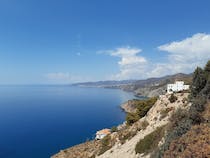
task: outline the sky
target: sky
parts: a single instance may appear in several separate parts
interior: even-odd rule
[[[203,66],[210,57],[210,0],[157,0],[66,0],[0,0],[0,84],[66,84],[78,82],[105,80],[114,80],[143,79],[151,77],[158,77],[178,73],[191,73],[198,66]]]

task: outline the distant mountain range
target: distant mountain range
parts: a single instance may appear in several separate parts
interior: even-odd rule
[[[165,77],[154,78],[150,78],[142,80],[133,80],[113,81],[107,81],[89,82],[79,83],[73,84],[73,86],[90,87],[112,88],[122,89],[123,90],[133,92],[137,95],[140,96],[146,96],[150,97],[155,96],[162,94],[164,94],[166,90],[166,86],[168,83],[172,83],[177,80],[181,80],[185,81],[186,84],[190,84],[192,81],[192,74],[190,74],[178,73],[178,74],[163,76]]]
[[[92,87],[102,87],[113,86],[126,85],[131,84],[137,81],[138,80],[125,80],[119,81],[111,80],[113,81],[108,80],[110,81],[105,81],[89,82],[84,82],[72,84],[73,86],[77,86]]]

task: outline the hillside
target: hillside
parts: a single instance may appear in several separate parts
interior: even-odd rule
[[[183,158],[210,158],[210,101],[210,60],[206,65],[204,69],[198,67],[193,74],[190,93],[182,92],[171,94],[165,94],[158,97],[149,98],[144,100],[133,100],[128,103],[124,109],[127,113],[125,124],[120,125],[110,134],[105,137],[101,140],[93,140],[70,148],[62,151],[51,157],[54,158],[178,158],[176,157]]]
[[[90,141],[62,151],[56,155],[51,158],[82,158],[87,157],[87,158],[95,156],[99,158],[111,158],[109,157],[116,158],[120,157],[123,158],[137,158],[139,155],[135,151],[135,147],[139,140],[143,139],[147,135],[153,132],[159,128],[167,124],[172,113],[176,111],[180,108],[185,109],[189,108],[190,104],[185,100],[189,94],[187,93],[182,93],[175,95],[179,98],[176,102],[172,103],[167,99],[171,96],[169,95],[164,95],[156,101],[156,102],[146,115],[131,125],[125,125],[119,126],[118,132],[113,132],[107,140],[95,141]],[[104,141],[108,141],[105,144]]]

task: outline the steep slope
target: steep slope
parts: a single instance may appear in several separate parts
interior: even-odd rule
[[[161,96],[161,97],[150,110],[145,117],[139,120],[134,126],[137,124],[141,125],[142,122],[147,121],[148,125],[145,129],[141,129],[136,135],[129,140],[127,140],[124,144],[116,143],[111,149],[107,151],[103,154],[99,156],[96,157],[99,158],[134,158],[145,157],[149,157],[149,155],[142,155],[136,154],[135,150],[136,144],[146,136],[151,133],[155,131],[158,127],[161,127],[165,125],[169,122],[169,119],[173,112],[174,112],[179,108],[185,109],[189,107],[190,106],[189,102],[188,104],[183,100],[188,97],[187,93],[182,94],[181,92],[180,94],[176,94],[176,95],[178,99],[176,102],[172,103],[167,99],[171,96],[165,95]]]

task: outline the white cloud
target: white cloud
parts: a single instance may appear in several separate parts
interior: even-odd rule
[[[103,51],[104,53],[108,53],[109,55],[119,57],[120,59],[120,61],[118,63],[120,71],[118,74],[112,75],[111,79],[122,80],[130,78],[137,78],[141,77],[142,74],[145,73],[145,65],[147,65],[147,60],[143,57],[138,55],[140,54],[142,50],[137,48],[126,47],[122,47],[114,50],[111,50]]]
[[[118,57],[121,59],[118,63],[120,71],[119,73],[112,76],[111,79],[123,80],[126,79],[141,79],[151,77],[158,77],[182,72],[183,73],[191,73],[198,66],[203,66],[210,58],[210,34],[198,33],[190,37],[182,40],[169,43],[159,46],[158,50],[167,52],[165,53],[167,60],[164,62],[150,63],[150,59],[146,59],[145,57],[138,55],[143,51],[138,48],[124,47],[118,48],[114,50],[102,51],[112,56]]]
[[[190,37],[180,41],[173,42],[159,46],[158,49],[162,51],[165,51],[169,54],[167,54],[168,58],[168,62],[163,65],[158,65],[160,66],[155,68],[157,69],[168,69],[167,73],[188,72],[192,72],[195,67],[200,66],[204,66],[204,65],[209,58],[210,60],[210,34],[198,33]]]

